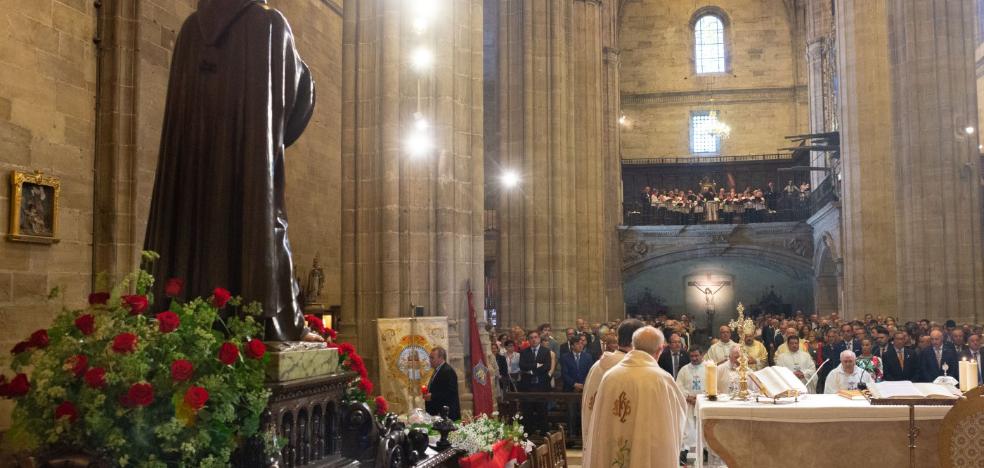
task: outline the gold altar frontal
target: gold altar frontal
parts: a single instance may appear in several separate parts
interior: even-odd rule
[[[908,408],[904,406],[872,406],[866,401],[851,401],[836,395],[809,394],[796,403],[784,402],[778,404],[749,401],[727,401],[711,402],[702,397],[697,402],[698,455],[705,447],[716,453],[729,468],[753,467],[764,468],[795,466],[799,468],[851,466],[858,464],[870,466],[899,467],[909,466],[908,451]],[[917,406],[915,418],[920,429],[915,466],[929,468],[938,467],[938,443],[940,424],[950,408],[946,406]],[[702,467],[702,457],[697,456],[697,466]]]

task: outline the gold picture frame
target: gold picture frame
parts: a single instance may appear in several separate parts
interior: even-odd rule
[[[60,178],[44,175],[40,170],[33,173],[18,171],[11,172],[10,222],[8,240],[15,241],[48,244],[59,243],[58,232],[60,184]]]

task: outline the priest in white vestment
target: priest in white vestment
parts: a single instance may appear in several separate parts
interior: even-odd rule
[[[741,349],[736,346],[730,351],[727,362],[717,367],[717,383],[719,395],[733,395],[738,393],[740,385],[739,365],[739,359],[741,355]],[[758,391],[758,387],[751,379],[746,377],[747,385],[750,392]],[[750,365],[748,371],[750,373],[755,370]]]
[[[829,373],[826,379],[824,393],[827,394],[835,394],[842,390],[858,390],[859,383],[863,383],[869,387],[873,386],[874,382],[872,375],[856,365],[856,354],[851,350],[843,350],[840,355],[841,364]]]
[[[684,396],[687,403],[687,419],[683,442],[681,449],[681,462],[685,462],[688,451],[695,449],[697,444],[696,421],[696,415],[695,406],[698,395],[706,394],[705,381],[705,371],[701,351],[698,347],[692,347],[689,353],[690,362],[682,367],[677,374],[676,384]]]
[[[763,343],[755,339],[754,335],[750,335],[745,338],[744,346],[742,346],[748,358],[748,365],[750,370],[755,371],[760,370],[767,366],[768,362],[768,353]]]
[[[586,453],[584,466],[604,468],[675,468],[679,466],[679,455],[686,418],[686,400],[669,373],[659,367],[657,359],[664,345],[663,333],[650,325],[636,331],[632,339],[633,348],[624,359],[604,375],[595,399],[595,410],[592,414],[590,429],[595,435],[590,452]]]
[[[710,346],[705,357],[705,359],[720,365],[727,361],[731,350],[738,347],[738,344],[732,341],[731,338],[732,331],[728,326],[722,325],[719,329],[719,341]]]
[[[621,322],[617,330],[618,342],[618,350],[613,352],[605,352],[600,359],[593,364],[586,378],[582,394],[581,405],[581,418],[582,452],[583,459],[587,459],[593,439],[597,434],[589,430],[597,390],[604,375],[624,358],[627,353],[632,350],[632,337],[635,331],[643,327],[644,323],[637,319],[628,319]]]
[[[798,336],[789,336],[786,342],[793,351],[789,351],[781,355],[776,358],[776,365],[790,369],[804,384],[809,381],[807,388],[810,393],[816,393],[815,380],[811,380],[816,371],[816,367],[814,362],[809,353],[801,350]]]

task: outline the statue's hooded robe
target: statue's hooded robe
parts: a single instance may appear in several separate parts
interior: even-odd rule
[[[215,287],[223,287],[249,301],[260,301],[267,319],[266,339],[283,341],[300,339],[304,326],[288,241],[285,196],[284,149],[300,136],[311,117],[314,105],[314,87],[307,67],[298,56],[288,22],[279,12],[267,6],[265,0],[200,0],[198,10],[185,21],[174,48],[157,172],[144,248],[158,252],[162,258],[151,267],[157,280],[154,289],[158,309],[168,306],[163,289],[167,279],[176,277],[186,281],[181,299],[210,296]]]

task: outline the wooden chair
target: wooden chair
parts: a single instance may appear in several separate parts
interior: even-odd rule
[[[532,463],[532,468],[553,468],[551,457],[549,444],[541,444],[536,447],[533,454]]]
[[[943,419],[938,441],[938,453],[941,468],[959,468],[984,467],[984,418],[984,387],[978,387],[966,394],[966,398],[959,401],[953,406]]]
[[[565,438],[563,429],[548,434],[548,443],[550,447],[551,456],[554,468],[567,468],[566,449]]]

